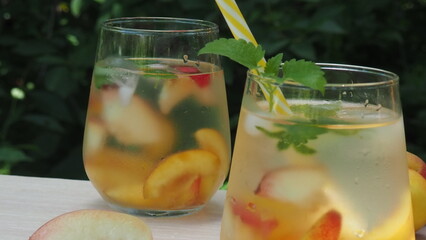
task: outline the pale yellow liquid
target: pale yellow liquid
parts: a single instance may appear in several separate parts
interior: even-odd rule
[[[84,163],[88,177],[99,192],[107,201],[116,205],[131,209],[175,210],[196,208],[205,204],[223,182],[229,167],[229,128],[223,72],[218,67],[205,63],[184,62],[180,60],[164,59],[127,59],[123,60],[114,60],[117,66],[111,66],[106,62],[96,63],[91,89],[87,117],[84,144]],[[215,159],[211,166],[215,168],[210,173],[205,169],[194,167],[192,154],[201,152]],[[199,130],[207,130],[207,132],[216,134],[219,151],[213,146],[199,141],[195,135]],[[174,154],[186,151],[191,159],[181,158],[182,163],[177,170],[175,160],[170,168],[166,163],[160,170],[156,169]],[[145,183],[155,170],[160,182],[150,184],[159,188],[152,187],[147,191]],[[198,68],[202,73],[185,73],[174,70],[176,66]],[[200,74],[209,77],[209,82],[195,83],[195,79],[199,79]],[[136,64],[144,61],[153,61],[147,67]],[[171,70],[174,77],[167,76]],[[147,195],[153,192],[154,198]]]
[[[406,153],[402,118],[386,109],[379,110],[347,105],[336,116],[344,121],[312,126],[324,128],[326,132],[309,141],[306,145],[315,150],[315,154],[302,154],[292,147],[279,151],[276,146],[278,140],[262,133],[255,126],[259,126],[272,132],[284,129],[274,124],[302,125],[302,122],[283,121],[270,118],[263,112],[253,113],[243,107],[241,112],[233,158],[229,185],[222,224],[221,240],[259,240],[263,239],[292,240],[303,239],[317,220],[328,211],[335,210],[342,215],[342,224],[339,239],[352,240],[364,239],[379,240],[410,240],[415,238],[412,227],[411,205],[408,187],[407,167],[405,157]],[[277,198],[272,194],[259,194],[259,189],[263,180],[276,169],[284,169],[282,176],[277,181],[294,181],[295,196]],[[291,172],[296,168],[296,173],[287,178],[285,171]],[[249,105],[246,101],[246,106],[257,109]]]

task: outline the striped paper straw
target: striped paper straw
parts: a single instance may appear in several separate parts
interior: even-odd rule
[[[233,35],[235,39],[243,39],[254,44],[256,46],[258,45],[245,20],[239,8],[234,0],[215,0]],[[277,88],[272,94],[273,105],[272,108],[273,111],[279,114],[291,114],[291,111],[287,102],[283,94],[279,88]],[[259,85],[267,101],[269,102],[271,97],[269,93],[263,84],[259,83]],[[265,66],[267,60],[263,59],[258,63],[262,66]]]

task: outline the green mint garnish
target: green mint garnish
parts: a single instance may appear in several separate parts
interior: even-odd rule
[[[160,69],[144,68],[146,69],[142,69],[143,72],[146,77],[149,77],[159,79],[174,79],[178,77],[173,73],[170,72],[166,70]]]
[[[295,105],[290,106],[290,110],[291,109],[293,113],[299,113],[304,115],[307,119],[311,119],[316,122],[315,120],[321,119],[324,121],[331,122],[333,118],[334,119],[336,118],[337,112],[342,106],[343,105],[339,102],[334,102],[336,103],[331,103],[316,105],[303,104]]]
[[[268,60],[265,67],[264,74],[267,76],[275,78],[275,77],[279,77],[278,74],[281,67],[283,55],[284,54],[280,53],[273,57]]]
[[[311,140],[317,139],[318,135],[324,134],[329,131],[327,129],[313,126],[303,125],[291,125],[275,124],[284,130],[274,131],[276,132],[269,131],[257,125],[256,128],[268,136],[272,138],[278,139],[277,148],[280,150],[285,150],[292,146],[298,152],[304,154],[315,154],[316,150],[306,145],[310,139]]]
[[[326,82],[323,72],[319,66],[312,62],[303,60],[297,60],[293,59],[282,63],[283,54],[279,54],[269,59],[266,63],[265,68],[258,63],[265,57],[265,52],[260,45],[256,46],[252,43],[246,41],[242,39],[226,39],[222,38],[206,44],[198,53],[199,55],[204,54],[217,54],[227,57],[251,70],[257,71],[262,76],[272,78],[277,83],[281,83],[287,80],[291,80],[324,93],[324,89]],[[279,73],[281,69],[283,73]]]
[[[324,77],[324,73],[319,66],[312,62],[304,60],[298,60],[292,59],[288,61],[282,62],[284,55],[281,53],[273,57],[262,63],[262,59],[265,59],[265,52],[260,45],[256,46],[254,44],[241,39],[223,39],[223,38],[211,42],[201,49],[198,54],[216,54],[224,56],[246,67],[250,70],[254,71],[262,77],[261,82],[264,91],[268,92],[270,96],[274,96],[275,91],[280,91],[278,85],[286,81],[293,81],[319,91],[324,95],[326,81]],[[308,140],[316,139],[319,134],[327,133],[327,129],[312,126],[300,125],[294,125],[288,126],[282,125],[278,125],[284,130],[273,132],[258,126],[255,128],[272,138],[278,139],[277,148],[280,150],[284,150],[292,146],[299,152],[305,154],[314,154],[316,151],[307,145]],[[270,98],[269,103],[269,111],[273,109],[275,98]]]
[[[121,150],[128,152],[136,153],[140,153],[142,151],[142,147],[139,145],[130,145],[122,143],[114,137],[111,136],[106,139],[107,145],[115,148]]]
[[[216,54],[221,55],[227,57],[236,62],[252,70],[255,70],[259,67],[258,64],[264,56],[265,52],[260,45],[257,46],[242,39],[237,40],[235,39],[228,39],[222,38],[208,43],[200,51],[199,49],[198,55],[205,54]]]
[[[293,80],[313,89],[319,90],[324,95],[324,88],[326,81],[324,77],[324,73],[319,66],[312,62],[303,60],[297,60],[293,59],[289,61],[286,61],[283,65],[283,70],[284,76],[283,81],[288,80]]]

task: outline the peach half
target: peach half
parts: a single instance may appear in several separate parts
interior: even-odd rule
[[[122,213],[106,210],[76,210],[78,211],[69,212],[56,217],[46,223],[33,233],[29,240],[91,240],[95,239],[110,240],[122,239],[131,240],[152,240],[152,234],[150,229],[147,224],[137,217]]]
[[[294,204],[300,204],[305,205],[309,202],[320,199],[322,195],[322,190],[328,181],[327,177],[321,169],[316,167],[293,166],[291,167],[283,167],[269,172],[265,174],[260,183],[256,192],[257,195],[274,199],[285,202],[290,202]]]
[[[303,238],[303,240],[338,240],[339,238],[342,225],[342,217],[340,213],[334,210],[330,210],[317,220],[311,228]]]
[[[165,149],[159,149],[160,155],[168,152],[173,146],[175,134],[172,124],[159,112],[154,109],[150,104],[150,103],[135,95],[131,96],[127,101],[123,101],[119,89],[113,88],[107,88],[102,90],[102,101],[103,107],[102,118],[108,131],[121,143],[129,145],[147,145],[152,144],[157,146],[161,146]]]
[[[413,212],[414,224],[415,230],[419,230],[421,228],[426,225],[426,165],[424,161],[416,155],[407,151],[407,158],[409,170],[409,177],[411,197]]]
[[[172,154],[160,162],[147,178],[143,190],[145,199],[157,199],[168,200],[167,209],[178,209],[190,206],[197,206],[204,203],[217,190],[216,186],[219,172],[220,162],[219,158],[214,154],[208,151],[199,149],[195,150],[189,150]]]
[[[214,129],[210,128],[203,128],[196,131],[194,135],[197,142],[201,149],[209,151],[215,154],[219,157],[220,163],[220,174],[219,178],[222,182],[227,176],[230,164],[230,157],[229,153],[230,151],[227,142],[222,134],[218,131]]]
[[[167,80],[163,85],[162,89],[159,96],[159,105],[161,112],[165,114],[169,114],[176,105],[186,98],[190,96],[193,92],[195,87],[195,83],[188,77],[179,77],[181,78]]]

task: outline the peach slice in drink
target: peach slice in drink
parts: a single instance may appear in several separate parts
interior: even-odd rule
[[[85,134],[85,144],[83,150],[84,154],[88,156],[89,155],[93,154],[100,150],[101,150],[105,143],[108,134],[105,125],[100,119],[94,118],[89,118],[87,121],[86,125]]]
[[[138,184],[140,187],[139,193],[142,194],[142,185],[147,175],[151,172],[155,165],[155,161],[152,159],[136,153],[122,151],[114,148],[105,147],[98,151],[85,157],[85,162],[84,162],[86,171],[92,183],[101,191],[107,191],[117,186],[126,185]]]
[[[287,202],[283,202],[273,199],[256,195],[250,197],[237,199],[231,196],[227,199],[224,214],[224,223],[222,227],[226,228],[225,234],[230,234],[227,239],[244,239],[243,237],[251,236],[246,239],[272,240],[279,240],[283,239],[290,240],[297,240],[302,236],[304,229],[304,225],[308,211],[295,204]],[[227,224],[232,224],[232,226],[227,226]]]
[[[163,155],[172,149],[175,137],[175,133],[171,123],[160,113],[154,110],[148,102],[135,95],[126,98],[125,102],[118,88],[119,87],[107,87],[102,89],[101,93],[102,97],[103,108],[102,117],[109,132],[121,143],[129,145],[154,145],[158,148],[155,152],[159,155]]]
[[[260,196],[268,197],[283,202],[289,202],[295,204],[307,206],[308,205],[315,204],[316,201],[320,201],[322,197],[322,191],[324,187],[329,180],[321,168],[312,166],[294,166],[290,167],[283,167],[269,172],[265,174],[260,183],[256,192]]]
[[[199,149],[195,150],[189,150],[173,154],[162,160],[147,178],[143,190],[145,199],[166,199],[169,201],[168,208],[177,209],[188,206],[196,206],[204,203],[217,190],[215,186],[219,175],[220,161],[216,155],[208,151]]]
[[[288,166],[276,169],[266,173],[263,177],[256,191],[258,196],[276,200],[282,203],[294,204],[307,212],[294,214],[294,216],[306,214],[312,218],[303,221],[308,224],[331,209],[338,211],[340,215],[345,216],[345,221],[343,221],[341,228],[341,233],[355,234],[365,230],[365,224],[355,210],[348,200],[344,198],[324,169],[318,166],[302,165],[304,166]]]
[[[211,152],[215,154],[219,157],[220,163],[220,173],[219,178],[222,182],[228,173],[230,162],[229,149],[226,141],[222,134],[218,131],[214,129],[208,128],[203,128],[195,131],[195,138],[200,148]]]
[[[183,100],[188,97],[193,93],[195,87],[195,83],[188,77],[180,77],[176,79],[169,79],[164,83],[159,96],[159,106],[162,113],[166,114],[170,113],[175,106]]]
[[[330,210],[323,215],[312,227],[303,238],[303,240],[337,240],[339,239],[342,223],[342,217],[340,213],[334,210]]]

